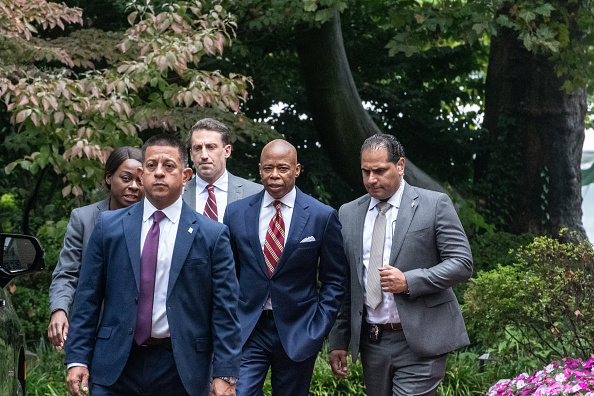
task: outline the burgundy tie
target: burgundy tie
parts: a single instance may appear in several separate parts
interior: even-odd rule
[[[278,261],[280,258],[284,249],[285,233],[285,226],[281,211],[282,201],[275,200],[272,205],[276,208],[276,212],[269,224],[266,234],[264,248],[263,250],[266,263],[270,277],[273,274]]]
[[[136,329],[134,335],[134,340],[137,345],[142,345],[146,340],[150,338],[152,329],[152,319],[154,292],[157,263],[160,230],[159,223],[165,216],[164,212],[158,211],[153,212],[153,223],[146,237],[141,257],[140,272],[140,288],[138,302],[138,308],[136,325]]]
[[[216,198],[214,192],[214,187],[211,183],[207,186],[208,194],[208,198],[204,210],[203,214],[208,217],[218,222],[218,216]]]

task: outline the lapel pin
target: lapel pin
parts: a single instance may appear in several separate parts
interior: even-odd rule
[[[193,232],[193,228],[191,226],[188,230],[189,233],[191,234]]]
[[[411,208],[414,208],[415,204],[415,202],[412,202],[411,204]]]

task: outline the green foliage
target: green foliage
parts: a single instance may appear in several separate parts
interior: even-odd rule
[[[475,273],[482,271],[488,271],[497,268],[499,265],[506,266],[513,264],[515,260],[514,254],[509,253],[513,250],[517,250],[522,246],[528,245],[533,240],[533,236],[526,234],[517,235],[505,232],[496,232],[494,233],[485,233],[475,236],[470,242],[473,258],[473,264]]]
[[[235,25],[234,18],[219,5],[203,12],[199,1],[166,3],[160,11],[157,7],[134,11],[128,19],[132,25],[125,34],[104,32],[95,29],[48,41],[32,40],[30,31],[17,24],[18,30],[12,34],[10,22],[0,18],[0,32],[6,39],[0,49],[0,96],[11,116],[10,121],[18,127],[8,133],[11,144],[21,147],[28,154],[9,163],[5,170],[8,174],[18,166],[34,175],[47,166],[62,175],[65,183],[62,194],[79,196],[96,186],[102,172],[102,164],[114,146],[141,144],[138,133],[146,128],[158,128],[165,131],[176,131],[174,111],[180,108],[212,108],[223,114],[231,110],[238,112],[240,104],[246,100],[250,79],[235,73],[222,74],[219,70],[201,70],[197,67],[203,57],[222,56],[224,46],[230,46]],[[34,18],[42,27],[65,26],[62,22],[81,23],[80,10],[62,7],[47,17],[47,21],[19,1],[14,8],[27,18]],[[32,63],[43,59],[44,64]],[[22,41],[28,45],[19,46]]]
[[[545,362],[565,356],[587,357],[594,352],[594,328],[590,325],[594,319],[594,292],[591,287],[594,280],[592,245],[586,241],[571,243],[561,243],[556,239],[545,237],[537,237],[528,245],[515,251],[515,263],[507,266],[499,266],[493,270],[479,273],[465,293],[465,303],[463,307],[467,327],[480,344],[495,352],[497,356],[514,359],[522,352]]]
[[[493,235],[495,228],[495,226],[486,222],[483,216],[476,211],[476,203],[471,200],[465,200],[458,210],[458,215],[468,237],[484,232],[488,235]]]
[[[64,352],[55,350],[49,343],[42,339],[37,342],[29,342],[29,345],[36,355],[35,357],[27,357],[27,394],[31,396],[64,396],[68,395],[66,379],[66,369],[64,365]]]

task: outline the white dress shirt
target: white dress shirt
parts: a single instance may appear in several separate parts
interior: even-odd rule
[[[217,205],[217,210],[218,222],[222,223],[225,210],[227,205],[228,197],[228,179],[229,179],[227,170],[226,169],[221,177],[213,183],[215,196]],[[195,177],[196,185],[196,206],[197,212],[203,214],[208,197],[208,192],[207,187],[209,183],[208,183],[197,176]]]
[[[262,251],[263,251],[268,227],[271,220],[276,213],[276,209],[272,204],[275,200],[266,190],[263,196],[259,219],[259,237]],[[281,213],[285,227],[285,245],[289,235],[289,231],[296,197],[296,189],[294,186],[293,189],[278,201],[282,201],[281,209]],[[272,310],[272,305],[271,300],[269,297],[263,308],[265,310]]]
[[[367,322],[377,324],[396,323],[400,322],[398,311],[395,303],[393,293],[382,292],[382,301],[374,310],[366,303],[367,313]],[[401,183],[399,188],[393,196],[387,201],[391,206],[386,212],[386,229],[383,256],[383,266],[389,265],[394,228],[400,205],[403,193],[405,181],[401,178]],[[369,207],[365,219],[363,234],[363,263],[364,267],[363,280],[363,285],[367,286],[367,275],[369,264],[372,237],[375,220],[378,214],[378,210],[376,206],[380,200],[371,197]],[[365,301],[366,299],[366,290],[365,292]]]
[[[161,211],[165,214],[165,218],[159,223],[160,232],[153,304],[152,325],[151,337],[158,338],[165,338],[170,336],[166,312],[166,300],[171,263],[183,201],[181,196],[173,204]],[[158,210],[145,197],[142,222],[140,246],[141,254],[147,234],[153,223],[153,213]]]

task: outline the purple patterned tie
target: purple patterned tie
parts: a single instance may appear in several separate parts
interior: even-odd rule
[[[155,280],[157,264],[158,250],[160,230],[159,223],[165,216],[164,212],[158,211],[153,212],[153,223],[146,237],[141,257],[140,270],[140,288],[138,300],[138,309],[136,325],[136,329],[134,335],[134,340],[137,345],[142,345],[146,340],[150,338],[152,329],[152,318]]]

